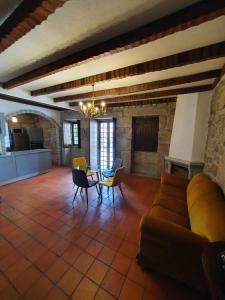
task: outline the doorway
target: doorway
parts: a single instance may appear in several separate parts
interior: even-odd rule
[[[22,110],[6,116],[6,134],[4,142],[5,146],[8,151],[14,150],[22,150],[20,143],[19,149],[16,148],[13,140],[11,140],[12,136],[9,134],[15,132],[19,132],[28,134],[29,138],[28,140],[24,137],[22,146],[26,149],[38,149],[42,148],[51,149],[52,163],[57,165],[61,165],[61,157],[60,134],[60,128],[57,122],[43,113],[35,110]]]
[[[104,170],[112,167],[115,156],[115,139],[116,127],[116,123],[115,119],[98,119],[96,120],[90,120],[90,164],[94,167],[98,166],[102,170]]]

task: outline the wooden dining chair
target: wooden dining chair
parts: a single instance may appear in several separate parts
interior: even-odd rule
[[[117,169],[123,166],[123,160],[119,158],[116,158],[113,163],[113,164],[112,168],[104,170],[102,173],[103,177],[107,178],[110,177],[114,177],[115,175],[115,173],[116,169]]]
[[[93,180],[93,175],[95,175],[95,172],[92,172],[92,171],[88,169],[88,165],[86,159],[87,158],[80,156],[82,157],[75,157],[72,162],[73,168],[73,169],[77,169],[78,168],[81,170],[85,171],[87,176],[87,177],[91,177]]]
[[[82,190],[84,187],[86,194],[87,208],[88,206],[88,189],[94,186],[95,186],[98,194],[100,197],[100,192],[97,187],[98,181],[94,180],[89,180],[87,179],[87,175],[85,171],[77,169],[73,169],[72,172],[72,176],[74,184],[75,185],[77,186],[72,203],[72,205],[73,205],[76,198],[77,193],[80,187]]]
[[[110,177],[105,179],[101,181],[99,181],[100,191],[101,201],[102,203],[102,190],[103,186],[107,187],[108,188],[112,188],[113,202],[114,205],[114,189],[115,187],[119,187],[121,194],[123,198],[124,199],[125,199],[124,196],[121,185],[123,175],[124,171],[124,167],[119,167],[121,168],[117,168],[115,172],[115,176],[114,177]]]

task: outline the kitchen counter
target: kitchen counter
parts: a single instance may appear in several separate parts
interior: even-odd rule
[[[10,152],[0,154],[0,186],[20,180],[29,178],[38,175],[45,173],[51,170],[51,164],[52,166],[51,157],[51,150],[47,149],[36,149],[34,150],[29,150]]]

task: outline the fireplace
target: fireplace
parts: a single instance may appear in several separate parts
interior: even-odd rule
[[[179,174],[180,175],[189,179],[190,179],[196,174],[202,171],[204,164],[201,162],[191,162],[167,156],[165,158],[165,171],[169,173]]]

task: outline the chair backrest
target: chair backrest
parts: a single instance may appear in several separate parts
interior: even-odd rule
[[[121,168],[117,168],[115,172],[115,176],[113,178],[112,186],[116,186],[120,184],[122,180],[122,178],[124,171],[125,167],[119,167]]]
[[[87,169],[87,162],[85,157],[78,157],[74,158],[72,162],[73,166],[73,169],[80,168],[78,169],[85,171],[86,173]]]
[[[72,175],[74,184],[78,186],[78,187],[87,188],[89,187],[87,176],[85,171],[77,169],[73,169],[72,171]]]
[[[116,158],[114,161],[112,168],[114,171],[119,168],[123,166],[123,160],[119,158]]]

